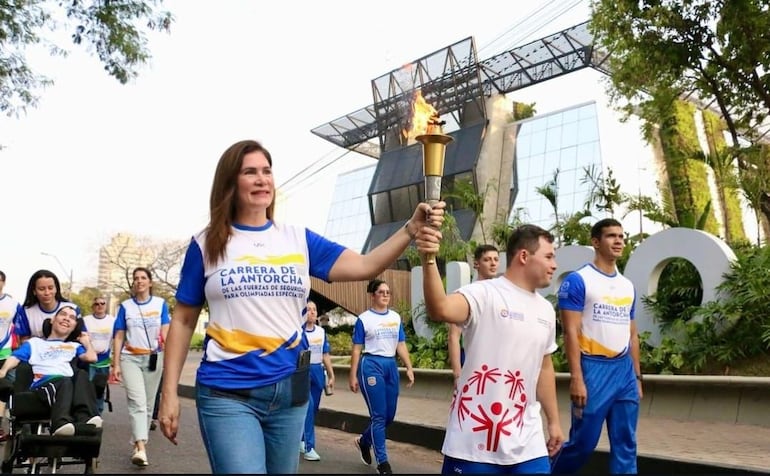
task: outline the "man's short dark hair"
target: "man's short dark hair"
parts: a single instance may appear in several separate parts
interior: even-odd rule
[[[493,252],[498,253],[498,249],[494,245],[486,244],[481,245],[477,246],[474,252],[474,260],[478,261],[482,258],[485,253],[495,251]]]
[[[536,225],[526,224],[519,226],[513,230],[508,240],[506,250],[508,263],[513,262],[513,257],[518,251],[523,249],[534,254],[539,247],[541,237],[545,239],[550,243],[553,243],[554,237],[550,232]]]
[[[621,227],[622,229],[622,224],[617,220],[613,218],[606,218],[601,220],[600,220],[593,225],[591,229],[591,238],[601,239],[604,229],[610,227]]]
[[[6,274],[2,271],[0,271],[0,280],[4,282],[6,281]]]

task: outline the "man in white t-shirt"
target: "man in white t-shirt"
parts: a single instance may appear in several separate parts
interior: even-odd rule
[[[427,264],[426,253],[438,253],[441,232],[425,226],[417,233],[416,244],[423,261],[423,289],[427,313],[431,319],[461,325],[463,330],[466,357],[452,402],[442,451],[444,458],[442,474],[467,473],[496,473],[519,474],[550,473],[550,459],[560,448],[564,438],[559,419],[556,394],[555,375],[551,355],[556,349],[556,320],[553,306],[535,291],[549,285],[556,269],[553,235],[541,228],[533,225],[522,225],[513,231],[506,247],[508,264],[503,276],[468,284],[447,296],[436,264]],[[540,409],[546,414],[548,437],[544,435]]]
[[[107,299],[103,296],[96,296],[92,302],[92,314],[83,317],[84,324],[97,355],[97,361],[89,365],[89,380],[95,383],[97,395],[97,409],[100,416],[104,412],[106,387],[112,361],[112,349],[114,329],[116,318],[107,312]]]
[[[595,250],[594,260],[566,276],[559,289],[558,300],[564,332],[565,351],[570,370],[571,424],[569,439],[553,462],[553,473],[575,474],[584,466],[594,451],[606,422],[607,436],[610,443],[609,474],[637,474],[637,453],[636,434],[640,399],[643,395],[638,332],[635,319],[636,292],[632,282],[621,274],[617,267],[617,260],[622,256],[625,245],[625,238],[621,222],[611,218],[606,218],[595,223],[591,230],[591,243]]]
[[[484,244],[477,247],[474,252],[474,257],[473,266],[477,273],[477,281],[494,278],[497,274],[497,270],[499,262],[499,253],[497,249],[494,245]],[[461,369],[465,359],[465,354],[462,342],[462,327],[458,325],[448,324],[448,347],[449,361],[453,374],[455,386],[459,380]]]

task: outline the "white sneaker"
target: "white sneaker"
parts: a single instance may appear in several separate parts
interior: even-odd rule
[[[310,461],[320,461],[320,455],[316,452],[314,448],[311,448],[309,451],[305,452],[304,457],[305,460]]]
[[[145,451],[139,450],[135,450],[132,456],[131,461],[134,465],[141,467],[148,466],[148,462],[147,457]]]
[[[299,450],[300,454],[304,454],[306,452],[305,443],[304,441],[300,441]]]
[[[100,416],[97,415],[90,418],[86,423],[90,425],[94,425],[97,428],[102,428],[103,420]]]
[[[74,424],[70,423],[66,423],[55,430],[53,433],[54,436],[73,436],[75,433],[75,428]]]

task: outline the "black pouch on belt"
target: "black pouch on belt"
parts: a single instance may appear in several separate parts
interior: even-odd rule
[[[310,367],[310,350],[305,350],[300,353],[297,364],[297,368],[291,377],[292,406],[299,406],[304,404],[309,400],[310,384],[310,375],[309,371]]]
[[[148,370],[151,371],[155,371],[157,368],[158,359],[158,355],[157,353],[153,353],[149,355]]]

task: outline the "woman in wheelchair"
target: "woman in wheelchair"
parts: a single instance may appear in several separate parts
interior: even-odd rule
[[[33,337],[26,341],[8,357],[0,370],[0,378],[5,378],[8,371],[19,366],[23,361],[31,366],[33,377],[30,389],[44,402],[50,407],[51,434],[58,436],[71,436],[76,434],[76,425],[87,424],[94,428],[101,428],[102,420],[96,409],[96,398],[93,386],[89,382],[87,373],[76,369],[73,365],[74,358],[89,363],[97,361],[97,355],[86,333],[80,331],[76,309],[71,306],[62,306],[51,320],[51,331],[46,338]]]

